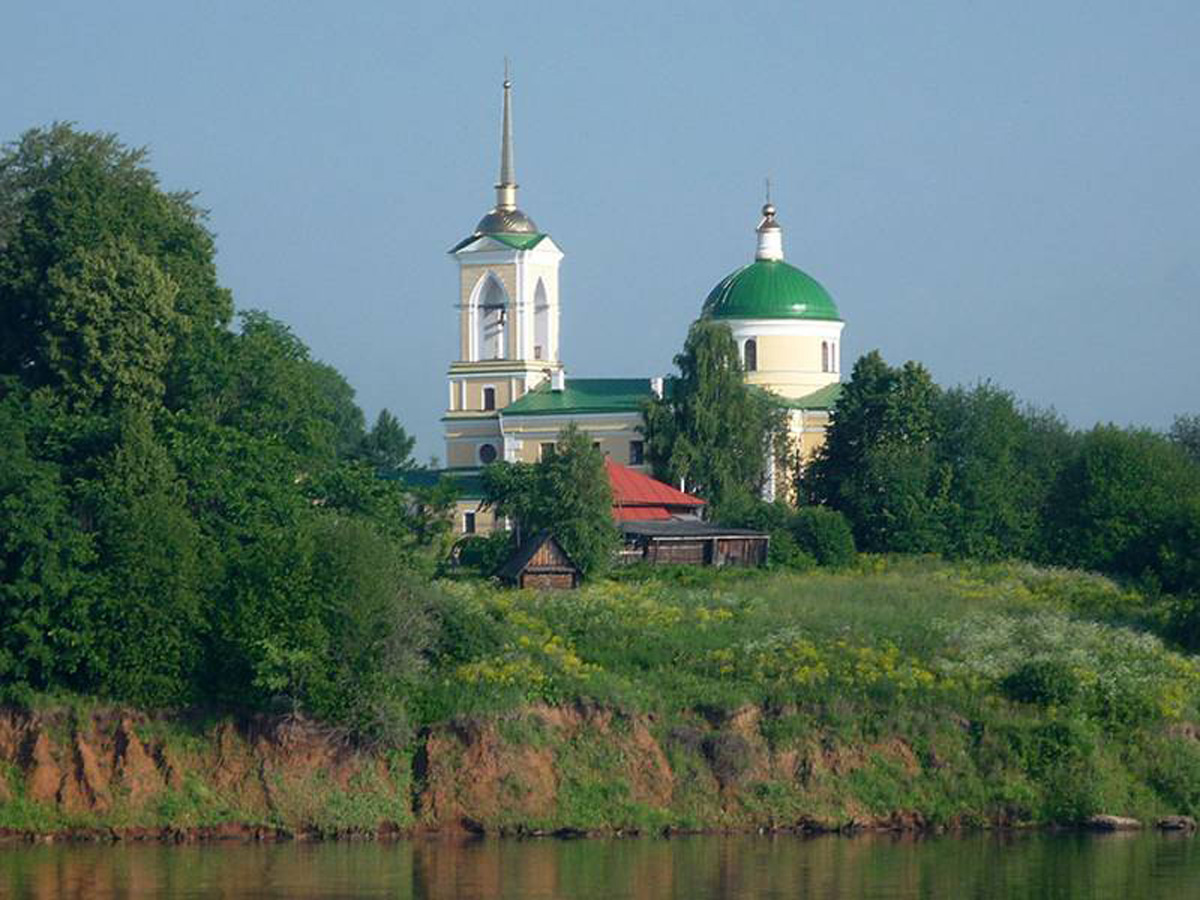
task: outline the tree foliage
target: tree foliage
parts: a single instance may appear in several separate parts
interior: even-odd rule
[[[643,413],[648,456],[656,477],[671,483],[683,483],[687,490],[708,499],[711,511],[719,516],[723,508],[739,507],[749,497],[759,496],[767,479],[772,455],[783,448],[786,433],[784,415],[769,393],[746,384],[735,340],[725,324],[702,318],[691,326],[682,352],[673,360],[680,373],[667,379],[662,397],[649,402]]]
[[[375,466],[408,466],[412,442],[389,413],[368,434],[352,388],[335,369],[318,361],[288,327],[262,312],[242,313],[240,330],[231,331],[232,298],[217,284],[213,243],[190,194],[163,192],[141,151],[127,149],[115,138],[57,125],[30,132],[0,154],[0,679],[7,691],[66,688],[154,706],[212,702],[263,708],[282,702],[363,733],[394,734],[404,721],[402,686],[420,662],[427,602],[410,586],[411,571],[430,571],[445,534],[448,494],[435,490],[417,497],[398,481],[376,478]]]
[[[612,519],[612,494],[601,451],[594,447],[589,437],[572,423],[560,432],[553,452],[546,454],[537,464],[496,462],[484,469],[484,505],[492,508],[498,517],[509,517],[516,525],[518,540],[544,530],[553,534],[568,554],[586,575],[595,576],[607,568],[620,541]]]

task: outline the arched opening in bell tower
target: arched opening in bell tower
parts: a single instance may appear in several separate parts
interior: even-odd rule
[[[544,282],[540,277],[535,290],[534,301],[534,350],[533,355],[536,360],[551,360],[550,337],[550,309],[548,297]]]
[[[472,361],[499,359],[505,358],[505,343],[508,308],[508,298],[503,286],[493,273],[488,273],[476,289],[471,307],[473,347]]]

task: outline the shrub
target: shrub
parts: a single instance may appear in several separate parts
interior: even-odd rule
[[[852,531],[846,518],[841,512],[818,506],[808,506],[797,510],[790,523],[791,535],[799,549],[815,558],[821,566],[844,567],[853,563],[857,554]]]
[[[1038,704],[1044,706],[1065,706],[1071,704],[1079,695],[1081,687],[1079,677],[1070,666],[1059,660],[1044,659],[1026,662],[1001,680],[1000,685],[1002,692],[1011,699],[1021,702]]]
[[[487,536],[472,535],[462,538],[456,545],[459,565],[473,569],[483,576],[493,575],[507,559],[513,549],[512,533],[502,530],[498,530]]]

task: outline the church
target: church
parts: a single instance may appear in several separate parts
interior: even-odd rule
[[[572,422],[588,433],[607,458],[641,472],[648,468],[640,426],[642,404],[663,391],[664,378],[568,378],[559,337],[562,312],[559,271],[564,252],[518,205],[513,153],[512,84],[506,77],[503,86],[500,168],[494,207],[481,218],[472,232],[449,249],[458,267],[458,356],[449,366],[447,405],[443,418],[446,468],[441,474],[454,478],[461,489],[454,520],[457,534],[489,533],[495,524],[489,511],[479,509],[480,468],[498,460],[533,462],[552,449],[559,431]],[[773,392],[788,411],[789,431],[803,459],[820,447],[840,388],[840,343],[844,323],[831,296],[816,280],[784,260],[783,232],[769,198],[756,229],[756,250],[753,260],[720,280],[700,307],[700,315],[726,323],[737,342],[748,382]]]

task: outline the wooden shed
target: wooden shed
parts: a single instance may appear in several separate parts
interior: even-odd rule
[[[759,566],[766,564],[769,545],[769,535],[749,529],[730,528],[703,522],[674,519],[667,521],[637,522],[624,522],[619,524],[624,538],[624,549],[620,557],[624,563],[643,562],[654,564],[669,564]]]
[[[581,572],[556,539],[549,532],[543,531],[525,540],[499,571],[500,578],[506,582],[522,588],[545,589],[572,589],[578,587],[581,579]]]

